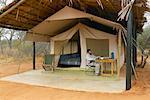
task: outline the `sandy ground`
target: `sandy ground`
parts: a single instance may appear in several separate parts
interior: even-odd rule
[[[10,82],[0,81],[0,100],[79,100],[77,99],[84,100],[143,100],[149,100],[150,96],[150,64],[148,63],[144,69],[139,68],[137,69],[138,77],[138,81],[137,79],[134,83],[134,85],[131,90],[123,93],[117,94],[110,94],[98,93],[82,92],[70,91],[59,89],[43,87],[34,86],[30,85],[15,83]],[[2,77],[18,73],[18,65],[17,65],[14,63],[11,63],[7,64],[0,64],[0,77]],[[28,61],[23,63],[22,62],[19,72],[22,72],[33,69],[32,68],[32,61]],[[37,66],[38,66],[37,69],[41,68],[40,65],[41,65],[40,61],[38,61]],[[150,60],[149,61],[150,63]]]

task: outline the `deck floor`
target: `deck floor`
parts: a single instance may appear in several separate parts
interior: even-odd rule
[[[27,84],[32,85],[49,87],[63,89],[79,91],[95,92],[112,93],[119,93],[125,91],[125,78],[122,77],[118,79],[117,76],[110,77],[98,76],[90,76],[86,75],[84,71],[78,70],[59,70],[54,72],[54,73],[42,70],[34,70],[18,74],[5,77],[1,78],[0,80],[14,82]]]

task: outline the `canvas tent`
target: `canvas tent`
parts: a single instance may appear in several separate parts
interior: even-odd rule
[[[86,50],[86,42],[84,38],[89,38],[89,37],[93,39],[95,38],[101,38],[100,33],[104,33],[102,37],[104,36],[104,39],[105,37],[109,37],[109,38],[106,39],[110,39],[110,41],[113,41],[109,43],[114,43],[114,45],[112,45],[110,44],[111,47],[110,47],[110,52],[112,48],[112,51],[114,51],[115,54],[117,59],[117,68],[119,68],[121,66],[121,61],[123,62],[124,60],[121,60],[121,58],[124,58],[124,57],[121,57],[121,33],[126,33],[126,31],[123,26],[120,24],[67,6],[62,9],[54,14],[55,14],[49,17],[41,23],[36,26],[30,30],[28,31],[25,38],[26,40],[34,41],[37,42],[40,41],[41,42],[44,41],[44,42],[50,42],[50,38],[51,38],[51,46],[52,49],[51,53],[55,53],[56,51],[60,53],[60,51],[57,51],[57,50],[61,50],[61,49],[57,49],[57,50],[55,50],[55,48],[61,48],[61,46],[63,46],[65,44],[65,42],[67,43],[68,40],[72,37],[73,34],[78,30],[80,31],[80,33],[86,33],[86,36],[80,34],[80,38],[82,38],[81,40],[81,44],[83,45],[81,47],[84,48],[84,50],[81,50],[81,55],[85,55],[86,52],[85,51]],[[81,27],[85,27],[85,25],[78,24],[77,26],[75,26],[77,23],[79,23],[81,19],[88,19],[92,21],[102,24],[101,24],[110,27],[116,30],[117,30],[116,36],[112,36],[112,35],[105,36],[106,33],[105,32],[98,32],[98,30],[94,30],[94,29],[88,27],[82,29],[81,28],[79,28],[80,25]],[[81,60],[81,66],[85,66],[85,56],[82,56]],[[65,38],[66,41],[63,40],[63,42],[62,41],[59,41],[59,37],[61,37],[62,40],[62,37]],[[58,41],[57,42],[52,42],[52,39],[53,41],[57,40],[58,37]],[[63,35],[59,35],[60,34],[63,33]],[[120,69],[118,69],[118,74]],[[57,38],[54,38],[55,35]],[[112,38],[112,37],[116,37],[116,38]],[[89,29],[91,32],[89,32]],[[112,39],[110,39],[110,36]],[[63,33],[64,31],[65,33]],[[53,38],[51,38],[52,36]],[[59,45],[61,45],[60,47]],[[122,56],[124,56],[123,54]],[[56,43],[57,43],[57,46]],[[56,62],[58,61],[58,60]]]
[[[27,34],[27,38],[26,39],[36,42],[37,41],[44,41],[49,42],[49,38],[54,36],[72,27],[79,21],[76,20],[83,18],[87,18],[102,24],[108,25],[108,26],[116,28],[117,24],[113,22],[96,17],[97,16],[102,17],[113,21],[117,21],[118,17],[118,13],[119,15],[119,19],[124,19],[122,18],[126,17],[127,21],[122,23],[127,30],[128,34],[127,33],[126,62],[126,80],[127,90],[131,88],[131,64],[133,61],[133,65],[136,66],[137,56],[137,51],[135,46],[132,47],[132,41],[133,43],[132,37],[136,42],[137,34],[137,33],[141,33],[143,30],[142,28],[146,19],[144,16],[145,11],[150,11],[147,4],[147,0],[120,0],[123,1],[117,0],[105,0],[101,0],[102,2],[101,3],[97,2],[99,0],[54,0],[50,0],[50,2],[47,2],[47,0],[40,0],[40,4],[38,0],[14,0],[11,4],[0,10],[0,26],[7,28],[10,28],[20,30],[30,30],[30,34]],[[56,21],[52,20],[48,22],[48,20],[44,20],[55,13],[56,15],[58,10],[62,9],[63,7],[67,5],[72,6],[73,8],[84,11],[82,14],[85,12],[96,15],[96,16],[90,15],[90,18],[87,13],[83,16],[78,17],[75,13],[75,9],[74,10],[68,7],[65,7],[70,10],[65,10],[62,15],[61,13],[60,19]],[[119,59],[121,52],[121,48],[120,50],[121,44],[121,36],[122,35],[118,34],[118,59],[117,63],[119,63]],[[70,15],[68,14],[73,15],[75,16],[70,19],[66,19],[65,18],[65,21],[63,16]],[[106,9],[102,10],[100,8],[100,6]],[[119,29],[123,30],[122,29],[119,24]],[[38,28],[32,28],[36,26]],[[33,66],[34,64],[35,66],[35,60],[34,62]],[[35,46],[33,42],[34,48]],[[77,12],[79,13],[79,11],[76,11]],[[120,34],[120,30],[119,31]]]
[[[114,35],[104,32],[101,31],[87,26],[83,24],[80,23],[76,25],[70,29],[62,33],[55,36],[50,39],[51,41],[51,53],[57,55],[61,55],[62,48],[67,45],[69,41],[78,31],[79,33],[80,38],[81,54],[81,67],[85,67],[86,65],[86,58],[87,44],[88,46],[87,41],[88,39],[103,40],[108,40],[109,42],[108,44],[100,45],[96,45],[95,43],[94,47],[108,45],[109,47],[108,52],[109,50],[109,56],[108,54],[109,58],[111,56],[111,52],[114,52],[116,56],[117,52],[117,35]],[[123,52],[121,56],[121,65],[123,65],[124,61],[124,52],[122,48],[122,52]],[[58,62],[58,58],[57,61],[55,62]],[[117,56],[114,57],[117,58]],[[76,44],[75,46],[77,46]]]

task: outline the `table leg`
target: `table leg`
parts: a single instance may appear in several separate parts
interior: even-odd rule
[[[114,64],[115,63],[111,62],[111,73],[112,77],[114,73]]]
[[[103,63],[101,63],[101,75],[103,75]]]

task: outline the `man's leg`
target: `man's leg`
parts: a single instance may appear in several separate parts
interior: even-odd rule
[[[95,63],[95,74],[98,75],[99,75],[100,71],[100,64],[99,63]]]

